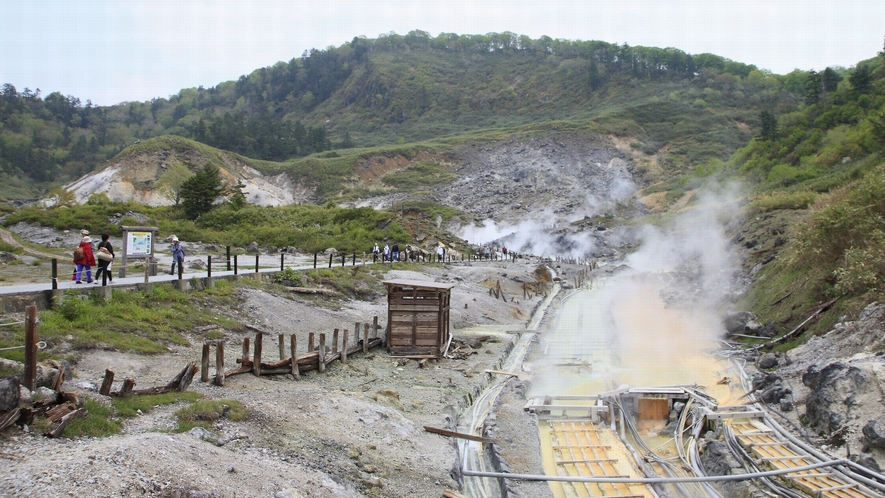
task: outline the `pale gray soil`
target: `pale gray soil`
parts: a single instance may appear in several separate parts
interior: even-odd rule
[[[236,399],[250,410],[250,418],[242,422],[222,421],[209,434],[174,433],[174,411],[182,406],[161,406],[126,422],[123,435],[98,439],[51,439],[13,426],[0,434],[0,457],[5,471],[0,475],[0,496],[227,496],[316,497],[339,496],[432,497],[460,487],[453,475],[457,455],[451,439],[424,430],[424,426],[454,429],[454,418],[489,379],[486,369],[496,369],[516,331],[524,329],[541,298],[522,299],[521,282],[531,280],[538,261],[425,267],[422,273],[391,271],[386,277],[453,282],[451,318],[455,340],[472,343],[477,352],[463,359],[440,359],[420,368],[416,360],[391,358],[383,348],[351,355],[346,365],[335,361],[323,375],[313,370],[296,382],[292,376],[233,376],[221,388],[196,381],[189,388],[211,399]],[[333,328],[352,329],[355,321],[370,322],[376,314],[383,326],[386,321],[386,295],[373,302],[346,302],[333,311],[291,294],[275,295],[247,288],[236,312],[247,322],[271,333],[264,341],[264,358],[276,359],[276,333],[297,334],[301,353],[306,350],[308,332],[325,332],[329,338]],[[100,397],[84,386],[100,383],[106,368],[115,371],[117,381],[132,376],[140,387],[164,385],[189,361],[199,362],[201,345],[196,333],[189,347],[172,347],[167,355],[145,356],[109,351],[90,351],[75,366],[75,379],[64,386],[85,396]],[[503,442],[503,455],[512,461],[514,472],[540,473],[534,419],[522,411],[524,387],[514,378],[505,390],[495,429]],[[243,336],[228,336],[228,369],[239,352]],[[508,300],[495,299],[487,290],[500,279]],[[519,484],[518,489],[531,490],[536,486]],[[532,491],[521,496],[541,496]]]

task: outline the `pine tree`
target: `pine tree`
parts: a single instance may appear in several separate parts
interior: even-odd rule
[[[212,209],[215,202],[226,190],[218,168],[214,166],[207,164],[193,176],[184,181],[179,189],[186,218],[193,220]]]

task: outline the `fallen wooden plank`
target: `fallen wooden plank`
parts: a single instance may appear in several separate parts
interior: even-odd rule
[[[518,377],[520,375],[519,374],[511,372],[502,371],[494,370],[485,370],[486,373],[497,374],[506,375],[514,377]]]
[[[468,498],[464,495],[450,490],[444,490],[443,493],[443,498]]]
[[[17,421],[20,415],[21,409],[17,407],[13,409],[0,414],[0,431],[11,425]]]
[[[55,438],[60,437],[62,433],[65,428],[73,418],[78,417],[86,416],[88,413],[85,408],[80,408],[76,410],[69,413],[62,418],[59,423],[55,428],[48,432],[44,433],[44,435]]]
[[[270,333],[252,325],[246,324],[244,324],[245,328],[252,330],[259,333],[263,335],[271,335]]]
[[[327,296],[335,296],[338,294],[334,291],[325,289],[320,289],[300,287],[285,287],[288,291],[297,293],[308,294],[313,294]]]
[[[247,366],[245,366],[230,370],[224,372],[224,376],[227,377],[244,373],[248,373],[252,371],[251,363]]]
[[[447,430],[428,426],[424,426],[424,429],[428,432],[434,433],[446,436],[475,441],[486,443],[496,443],[496,439],[487,438],[479,436],[451,431]]]

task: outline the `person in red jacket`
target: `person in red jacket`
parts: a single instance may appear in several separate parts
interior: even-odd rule
[[[81,285],[81,280],[83,269],[86,273],[87,283],[93,283],[91,267],[96,264],[91,239],[88,230],[81,230],[82,239],[77,248],[82,251],[82,257],[76,258],[73,260],[76,265],[76,283]]]

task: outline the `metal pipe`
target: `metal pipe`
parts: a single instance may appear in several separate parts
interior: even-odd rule
[[[660,478],[628,478],[606,477],[576,477],[529,474],[516,474],[496,472],[478,472],[461,469],[462,475],[470,476],[500,478],[535,481],[583,482],[592,483],[656,484],[718,482],[737,481],[782,475],[844,464],[842,458],[788,469],[783,469],[753,473],[722,476]]]

